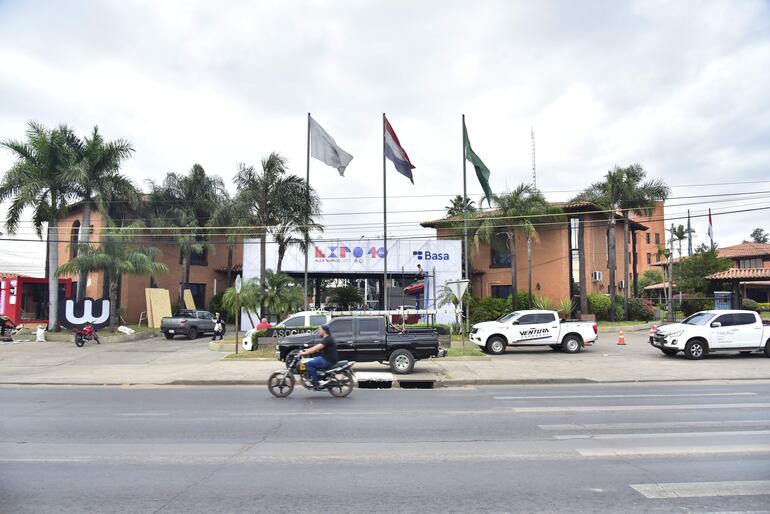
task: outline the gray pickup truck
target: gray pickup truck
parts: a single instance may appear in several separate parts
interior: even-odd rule
[[[215,324],[213,316],[209,311],[199,310],[180,309],[171,317],[163,317],[161,321],[161,330],[167,339],[171,339],[177,335],[183,335],[192,340],[207,333],[213,333]]]

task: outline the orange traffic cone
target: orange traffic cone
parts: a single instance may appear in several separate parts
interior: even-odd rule
[[[623,330],[621,329],[618,334],[618,341],[617,345],[625,345],[624,334]]]

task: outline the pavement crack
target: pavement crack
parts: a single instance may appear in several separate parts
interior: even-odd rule
[[[270,437],[280,431],[283,425],[283,420],[279,420],[276,424],[264,432],[262,436],[255,441],[245,445],[233,454],[226,458],[212,470],[200,478],[192,482],[186,486],[168,500],[161,506],[152,513],[154,514],[159,513],[193,488],[208,480],[221,470],[234,462],[247,452],[256,446],[264,442]]]

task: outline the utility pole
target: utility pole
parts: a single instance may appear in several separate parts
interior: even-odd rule
[[[675,322],[675,317],[673,293],[673,264],[674,242],[674,237],[675,227],[672,222],[670,230],[669,249],[668,267],[669,275],[668,280],[669,284],[669,317],[671,322]]]
[[[534,187],[537,187],[536,172],[536,163],[535,140],[534,129],[535,128],[531,127],[531,137],[532,159],[532,183]]]

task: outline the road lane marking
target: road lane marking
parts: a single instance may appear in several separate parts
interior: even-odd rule
[[[770,403],[738,403],[734,404],[693,404],[671,405],[628,405],[606,406],[601,405],[593,406],[560,406],[538,407],[517,407],[511,408],[512,412],[517,413],[540,413],[544,414],[548,413],[559,414],[563,413],[592,412],[633,411],[682,410],[701,410],[724,409],[759,409],[770,408]]]
[[[758,393],[750,392],[738,392],[734,393],[700,393],[666,394],[618,394],[596,395],[557,395],[535,396],[494,396],[493,400],[523,400],[546,399],[602,399],[625,398],[657,398],[680,397],[719,397],[742,396],[756,396]]]
[[[165,413],[157,412],[140,412],[136,413],[119,413],[120,416],[133,417],[153,417],[168,416],[171,414],[166,412]]]
[[[630,486],[648,499],[661,499],[695,497],[712,497],[758,495],[770,495],[770,480],[758,480],[754,481],[732,481],[710,482],[630,484]]]
[[[577,449],[577,453],[584,457],[593,458],[634,457],[647,457],[651,456],[670,457],[680,456],[691,457],[709,455],[742,454],[758,455],[763,454],[770,454],[770,445],[757,444],[753,445],[712,446],[664,447],[657,446],[643,447],[611,448],[599,448]]]
[[[538,426],[541,430],[552,431],[579,430],[635,430],[658,429],[695,428],[720,427],[747,427],[770,426],[770,419],[764,420],[735,420],[701,421],[659,422],[610,423],[564,424],[543,424]]]
[[[690,437],[740,436],[763,435],[770,435],[770,430],[747,430],[743,431],[716,431],[694,432],[676,432],[654,433],[621,433],[599,434],[582,434],[560,435],[553,435],[554,439],[561,440],[586,439],[632,439],[655,438]]]

